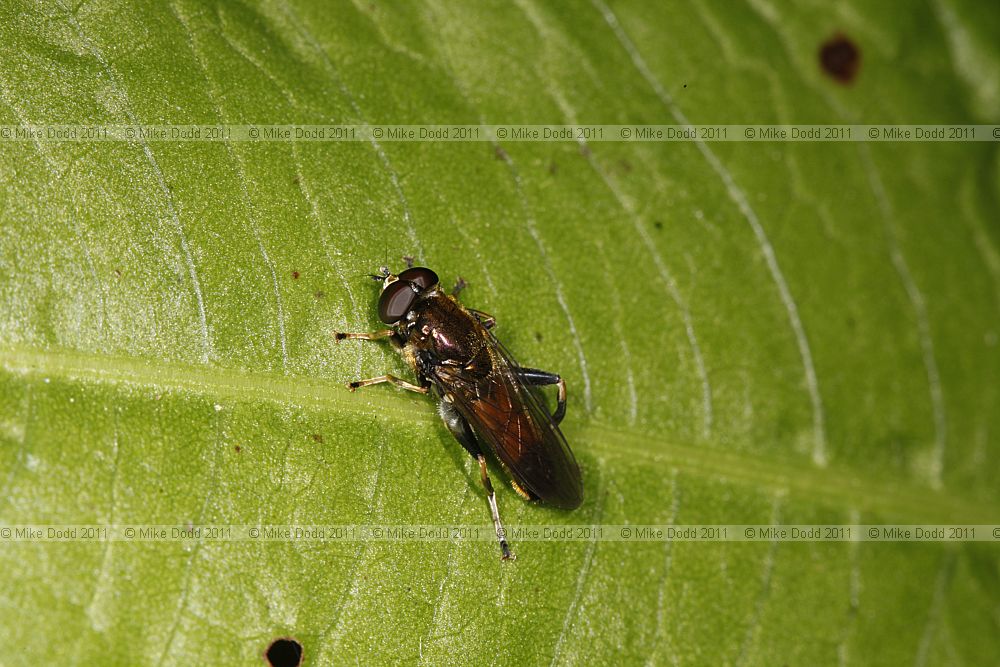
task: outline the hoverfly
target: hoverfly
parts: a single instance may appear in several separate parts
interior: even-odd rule
[[[578,464],[558,426],[566,412],[566,384],[558,374],[520,366],[491,332],[496,320],[488,314],[462,306],[457,297],[464,285],[462,279],[450,294],[442,290],[435,272],[427,268],[411,266],[396,276],[386,266],[370,277],[383,283],[378,304],[379,318],[388,328],[372,333],[335,333],[335,340],[351,339],[378,340],[388,338],[415,371],[418,383],[414,384],[388,374],[348,384],[351,390],[386,382],[403,389],[436,397],[441,418],[455,438],[478,462],[503,560],[513,559],[499,515],[493,487],[488,474],[485,452],[492,453],[512,479],[513,488],[526,500],[539,500],[559,508],[574,509],[582,503],[582,480]],[[558,385],[557,409],[551,414],[537,386]]]

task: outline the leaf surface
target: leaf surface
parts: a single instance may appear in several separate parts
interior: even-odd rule
[[[383,345],[333,341],[330,332],[375,330],[377,287],[364,274],[405,254],[469,285],[464,302],[497,316],[499,336],[523,363],[561,372],[571,388],[565,432],[584,470],[585,504],[572,514],[527,504],[499,483],[499,502],[507,525],[997,522],[1000,271],[996,143],[224,142],[4,143],[0,145],[0,519],[3,523],[234,524],[488,524],[477,471],[425,399],[378,387],[350,395],[343,382],[389,372],[409,378],[404,362]],[[998,13],[970,2],[813,4],[793,12],[764,0],[699,6],[602,0],[570,6],[536,3],[199,3],[188,0],[130,5],[99,0],[82,4],[17,2],[0,11],[0,124],[93,123],[997,123]],[[996,545],[969,543],[653,543],[522,541],[514,564],[501,565],[489,542],[3,543],[0,547],[2,664],[253,664],[274,637],[295,636],[311,664],[424,663],[988,664],[1000,653]],[[837,85],[818,66],[818,46],[839,32],[859,45],[862,66],[852,86]]]

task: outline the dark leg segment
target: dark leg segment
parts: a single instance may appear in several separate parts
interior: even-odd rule
[[[439,404],[439,412],[444,422],[449,430],[452,434],[473,458],[477,458],[482,454],[471,428],[468,423],[454,407],[451,403],[442,398]]]
[[[566,410],[566,388],[565,381],[557,374],[531,368],[520,368],[517,372],[520,379],[527,384],[535,386],[558,385],[557,404],[557,409],[552,415],[553,422],[557,425],[563,420]]]

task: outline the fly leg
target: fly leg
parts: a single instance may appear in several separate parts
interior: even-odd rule
[[[501,560],[512,560],[516,557],[511,552],[505,536],[505,532],[500,519],[494,491],[490,479],[488,475],[485,457],[479,453],[478,460],[480,466],[481,478],[484,487],[486,491],[496,532],[502,553]]]
[[[495,318],[487,313],[474,309],[468,308],[467,310],[487,329],[492,329],[496,322]],[[466,281],[460,276],[451,292],[451,296],[457,299],[462,291],[467,287]]]
[[[391,337],[394,333],[394,331],[390,329],[378,331],[371,333],[356,333],[334,332],[334,338],[337,343],[345,339],[376,340]]]
[[[424,394],[428,393],[428,387],[415,385],[389,374],[372,378],[350,382],[347,386],[352,392],[361,387],[384,383],[389,383],[406,390]],[[394,331],[390,329],[369,333],[353,333],[335,332],[334,337],[337,342],[346,339],[375,340],[393,337]],[[397,340],[391,339],[394,343],[398,344]]]
[[[527,384],[537,386],[551,385],[554,384],[558,385],[557,404],[557,409],[552,415],[553,422],[557,425],[561,422],[565,415],[566,411],[566,385],[564,380],[557,374],[531,368],[519,368],[517,372],[518,377]]]
[[[447,427],[456,439],[479,463],[482,483],[486,492],[496,533],[502,554],[502,560],[511,560],[515,558],[509,547],[501,521],[495,497],[495,493],[487,471],[485,458],[468,423],[446,399],[442,398],[439,405],[440,413]]]
[[[347,386],[352,392],[361,387],[384,383],[389,383],[406,390],[424,394],[428,394],[429,388],[416,385],[401,379],[392,375],[384,375],[373,378],[350,382]]]
[[[495,318],[493,316],[481,311],[473,309],[468,309],[479,322],[487,329],[491,329],[495,326],[496,322]]]

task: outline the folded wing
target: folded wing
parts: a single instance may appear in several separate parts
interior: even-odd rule
[[[470,424],[481,442],[489,448],[521,487],[544,502],[560,508],[573,509],[581,505],[583,494],[580,470],[573,454],[537,389],[525,385],[517,376],[519,367],[507,351],[491,333],[487,332],[488,345],[466,366],[440,365],[432,371],[433,378],[451,399],[456,408]]]

